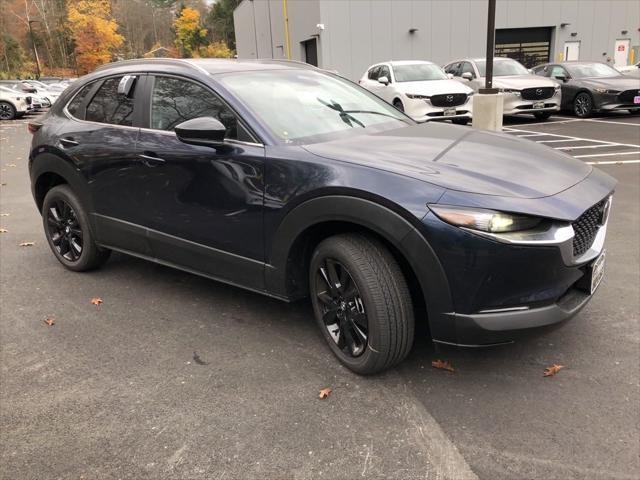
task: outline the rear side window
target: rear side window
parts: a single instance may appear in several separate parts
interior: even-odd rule
[[[155,80],[153,91],[151,114],[151,128],[161,130],[173,130],[175,126],[187,120],[207,116],[217,118],[226,128],[226,138],[233,139],[247,140],[246,136],[238,133],[238,122],[235,115],[219,98],[206,88],[190,81],[172,77],[162,77],[158,76]]]
[[[80,111],[84,101],[94,85],[94,83],[90,83],[82,88],[75,96],[68,105],[67,108],[68,112],[73,116],[80,119],[84,119],[84,111]]]
[[[118,94],[118,85],[123,77],[114,77],[106,80],[102,85],[87,107],[85,120],[103,123],[127,126],[131,126],[132,124],[134,105],[134,98],[136,85],[134,85],[129,95]]]

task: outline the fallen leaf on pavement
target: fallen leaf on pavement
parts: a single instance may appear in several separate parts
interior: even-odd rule
[[[437,359],[439,360],[432,361],[432,367],[440,369],[443,369],[451,372],[455,372],[455,370],[452,366],[448,361],[444,361]]]
[[[319,398],[322,399],[326,398],[331,394],[332,390],[331,388],[327,387],[328,388],[324,388],[319,391]]]
[[[92,298],[91,301],[92,304],[98,306],[103,303],[103,300],[100,298]]]
[[[6,164],[7,167],[16,167],[16,164]]]
[[[550,376],[554,376],[560,370],[565,367],[564,366],[555,364],[551,366],[546,368],[543,375],[546,377]]]
[[[0,229],[0,233],[8,233],[8,230],[4,229]]]
[[[27,247],[34,246],[35,244],[35,242],[23,242],[18,245],[21,247]]]
[[[0,217],[7,217],[11,215],[8,213],[0,213]]]
[[[52,318],[48,318],[44,320],[44,323],[49,326],[53,326],[55,323],[54,319]]]

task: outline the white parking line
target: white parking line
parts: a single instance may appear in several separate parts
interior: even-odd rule
[[[520,135],[516,134],[515,136],[520,138],[529,137],[540,136],[544,136],[547,134],[541,133],[533,133],[531,134],[522,134]]]
[[[625,144],[621,143],[590,139],[565,135],[554,134],[550,133],[545,133],[545,135],[553,137],[557,137],[566,141],[572,140],[599,143],[607,143],[613,146],[623,146],[636,148],[640,148],[640,145],[634,144]],[[535,133],[526,130],[518,129],[510,129],[510,131],[514,132],[531,133]],[[535,143],[547,143],[556,142],[556,140],[540,140]]]
[[[615,121],[611,120],[603,120],[591,119],[587,119],[583,121],[602,123],[614,124],[619,125],[623,125],[640,127],[640,123],[620,122]]]
[[[618,145],[612,144],[600,144],[598,145],[591,145],[583,146],[585,145],[575,146],[574,146],[553,147],[554,149],[563,150],[584,149],[602,148],[605,147],[614,147]]]
[[[585,162],[586,164],[593,165],[598,165],[629,164],[635,164],[640,163],[640,159],[636,159],[638,160],[634,160],[604,161],[593,161]]]
[[[637,151],[625,152],[610,153],[596,154],[582,155],[574,156],[574,158],[584,158],[597,157],[614,156],[640,154],[640,150]]]

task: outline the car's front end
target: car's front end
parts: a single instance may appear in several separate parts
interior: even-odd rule
[[[604,87],[596,87],[592,89],[592,93],[594,104],[594,110],[603,112],[621,110],[627,110],[640,109],[640,80],[637,80],[634,88],[623,89],[617,86],[612,88]]]
[[[531,86],[515,85],[511,85],[511,82],[498,80],[493,83],[503,95],[503,113],[506,115],[529,114],[533,114],[537,112],[556,112],[560,110],[561,100],[561,87],[557,84],[554,85],[544,84],[545,85],[535,84]]]
[[[592,297],[604,275],[605,257],[604,243],[613,194],[609,191],[604,197],[588,208],[572,221],[500,212],[495,210],[439,205],[430,205],[430,213],[422,220],[430,233],[429,240],[445,271],[453,303],[451,312],[445,312],[441,321],[455,323],[455,338],[434,338],[439,342],[470,346],[484,346],[514,341],[522,332],[567,320],[580,311]]]
[[[473,92],[467,93],[455,93],[431,95],[410,94],[406,94],[405,107],[405,112],[414,120],[421,123],[431,121],[444,120],[465,119],[470,120],[472,117],[472,98]]]

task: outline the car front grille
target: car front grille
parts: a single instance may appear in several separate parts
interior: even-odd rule
[[[549,98],[553,96],[555,91],[555,87],[539,87],[537,88],[527,88],[522,90],[521,93],[522,98],[526,100],[541,100]]]
[[[633,104],[634,102],[634,97],[636,96],[640,96],[640,90],[636,89],[632,89],[634,90],[627,90],[620,93],[618,97],[621,103],[629,104]]]
[[[452,107],[462,105],[467,101],[467,94],[459,93],[454,94],[446,94],[434,95],[430,97],[430,101],[433,106],[440,107]]]
[[[573,247],[573,251],[574,257],[578,257],[585,253],[590,248],[593,243],[598,230],[604,222],[605,212],[608,200],[607,197],[590,208],[571,224],[574,230]]]

